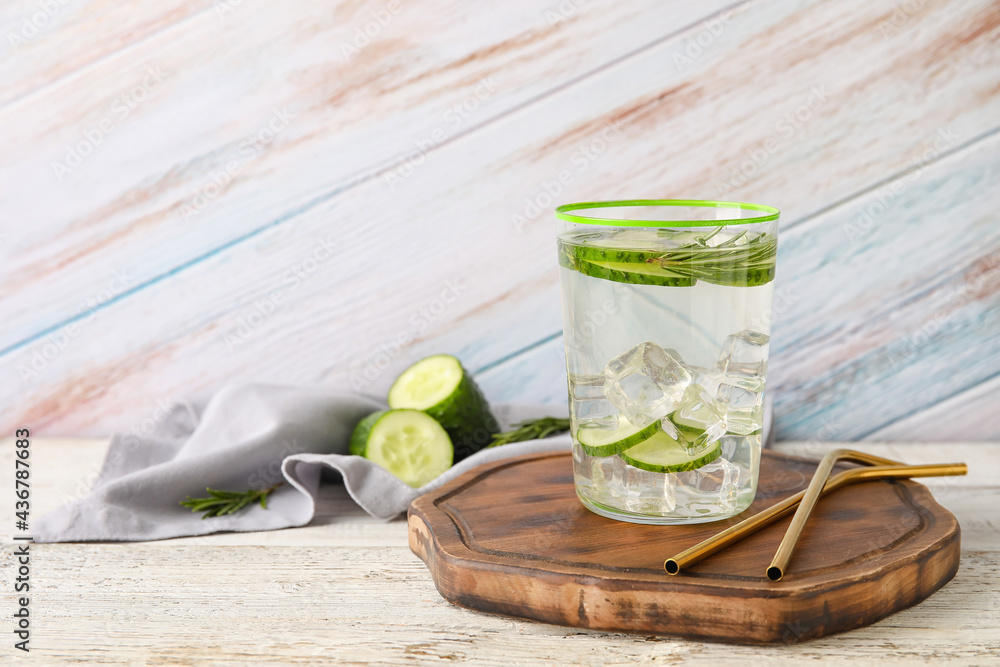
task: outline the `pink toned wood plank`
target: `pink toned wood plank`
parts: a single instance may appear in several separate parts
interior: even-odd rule
[[[51,0],[17,0],[0,3],[0,80],[5,81],[0,91],[0,107],[74,75],[80,70],[95,65],[103,59],[129,48],[158,33],[169,30],[205,11],[217,12],[221,20],[227,10],[215,8],[232,7],[226,0],[168,0],[155,2],[94,0],[89,1]]]
[[[722,0],[701,4],[636,0],[630,2],[570,4],[565,16],[528,0],[487,5],[373,0],[330,3],[302,0],[278,4],[247,0],[221,16],[211,8],[106,58],[0,112],[0,181],[17,185],[0,191],[4,220],[31,220],[32,225],[3,224],[7,239],[0,249],[0,300],[7,315],[0,337],[0,350],[59,323],[102,298],[103,291],[132,289],[274,224],[388,166],[400,163],[400,176],[421,167],[435,147],[690,24],[726,5]]]
[[[809,90],[821,82],[842,93],[818,108],[742,185],[738,196],[780,204],[790,222],[904,170],[936,143],[939,129],[951,128],[968,141],[993,128],[1000,99],[989,74],[997,56],[985,48],[996,29],[975,33],[972,26],[983,25],[983,5],[958,13],[953,5],[931,4],[896,33],[879,34],[880,13],[862,3],[845,15],[822,3],[806,7],[762,5],[745,10],[689,69],[660,76],[697,30],[638,55],[443,146],[392,191],[383,178],[350,189],[254,239],[208,259],[104,309],[51,360],[42,358],[38,374],[2,389],[3,423],[31,422],[50,432],[104,432],[140,424],[154,412],[157,400],[213,388],[235,379],[348,384],[370,366],[374,377],[366,389],[382,392],[400,366],[429,351],[458,351],[475,370],[527,347],[560,329],[552,230],[546,215],[531,215],[566,171],[560,199],[679,193],[708,196],[749,151],[780,134],[778,123],[818,94]],[[50,342],[41,339],[0,360],[12,378]],[[850,279],[867,286],[886,279],[880,261],[860,267]],[[947,47],[959,59],[929,70],[920,58]],[[337,252],[324,261],[313,258],[317,243],[330,236]],[[761,91],[754,79],[764,70],[776,85]],[[912,293],[887,291],[903,305]],[[911,99],[915,88],[933,93]]]

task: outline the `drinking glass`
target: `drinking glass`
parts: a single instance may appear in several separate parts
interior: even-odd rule
[[[567,204],[556,209],[565,343],[576,493],[584,505],[596,514],[624,521],[655,524],[684,524],[719,520],[739,514],[750,505],[756,492],[761,445],[779,213],[774,207],[731,202],[692,200],[627,200]]]

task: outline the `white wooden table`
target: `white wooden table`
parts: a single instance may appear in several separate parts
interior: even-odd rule
[[[500,617],[453,607],[439,596],[425,567],[407,548],[405,520],[377,523],[355,507],[340,486],[327,486],[314,523],[301,529],[123,544],[58,544],[32,546],[32,636],[30,656],[13,649],[9,615],[14,606],[10,536],[13,502],[4,502],[0,518],[4,534],[3,565],[0,663],[27,661],[48,665],[73,663],[128,664],[428,664],[460,661],[475,664],[532,663],[601,665],[652,662],[699,664],[782,665],[826,658],[837,664],[1000,664],[1000,480],[1000,446],[992,444],[913,444],[863,445],[862,450],[912,463],[966,461],[971,465],[968,477],[926,480],[940,502],[957,516],[962,526],[963,560],[957,578],[925,602],[866,628],[799,645],[768,647],[741,647],[667,638],[586,631]],[[35,440],[32,446],[33,516],[86,491],[102,459],[106,441]],[[836,444],[786,443],[778,450],[817,457]],[[13,470],[13,448],[8,440],[2,446],[3,469]],[[0,475],[0,498],[12,498],[10,474]]]

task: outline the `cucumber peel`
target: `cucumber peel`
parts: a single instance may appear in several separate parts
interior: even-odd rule
[[[618,454],[621,459],[631,466],[652,472],[663,473],[672,473],[696,470],[718,459],[722,453],[721,441],[716,441],[698,453],[690,454],[684,444],[670,437],[667,433],[660,431],[645,441]]]
[[[619,425],[617,430],[581,427],[577,430],[575,436],[577,441],[586,454],[597,457],[604,457],[611,456],[640,443],[651,437],[661,429],[658,420],[644,427],[635,426],[623,418],[619,418]]]
[[[494,434],[499,432],[499,425],[482,393],[470,375],[455,356],[441,354],[424,358],[403,371],[389,390],[388,401],[390,408],[420,410],[437,420],[449,435],[454,446],[455,463],[488,446]]]
[[[696,282],[695,278],[683,276],[663,269],[655,262],[623,262],[591,261],[579,259],[577,263],[577,270],[588,276],[621,283],[677,287],[684,287],[693,286]]]
[[[418,410],[398,409],[377,412],[365,418],[355,427],[350,440],[350,453],[364,457],[381,466],[405,483],[415,488],[423,486],[451,467],[455,455],[451,440],[442,426],[430,416]]]
[[[693,243],[679,248],[633,237],[598,238],[595,243],[576,244],[561,242],[559,248],[559,261],[562,266],[591,277],[623,283],[679,287],[693,286],[698,280],[724,286],[749,287],[767,284],[774,279],[776,244],[773,240],[753,240],[738,244],[735,240],[715,246]]]

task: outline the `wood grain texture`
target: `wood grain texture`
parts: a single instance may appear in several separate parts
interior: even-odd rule
[[[584,509],[574,492],[571,453],[531,455],[483,466],[412,502],[409,512],[410,549],[426,562],[441,595],[458,606],[575,627],[677,636],[749,644],[795,643],[867,625],[922,600],[951,580],[960,565],[960,533],[957,521],[916,482],[875,482],[833,492],[818,505],[796,549],[794,562],[781,582],[771,582],[763,575],[791,519],[781,520],[672,578],[663,571],[664,560],[739,522],[737,518],[708,524],[664,527],[615,522]],[[816,462],[763,452],[757,497],[747,512],[755,514],[805,488]]]
[[[0,93],[0,108],[26,97],[124,50],[132,48],[147,38],[176,27],[200,13],[208,10],[216,12],[220,4],[209,0],[165,0],[154,4],[137,1],[41,2],[34,0],[11,0],[0,4],[0,32],[5,38],[0,42],[0,80],[5,81]]]
[[[5,193],[4,208],[12,219],[31,216],[31,230],[9,231],[21,248],[0,266],[0,292],[9,316],[0,338],[0,350],[77,313],[81,304],[96,298],[117,272],[126,277],[128,291],[275,225],[294,225],[295,214],[395,165],[419,166],[431,150],[723,8],[720,0],[697,6],[641,0],[625,3],[583,3],[553,25],[542,6],[530,1],[454,4],[442,0],[345,2],[298,0],[276,7],[261,0],[244,0],[222,14],[210,8],[230,6],[219,0],[188,20],[80,70],[72,80],[42,88],[21,103],[0,112],[4,143],[11,148],[0,161],[0,178],[17,176],[20,186]],[[96,144],[69,172],[54,169],[80,141]],[[356,32],[367,29],[375,35],[366,43]]]
[[[994,377],[925,410],[904,417],[881,428],[870,435],[868,439],[886,441],[899,439],[904,433],[918,432],[924,440],[946,442],[951,434],[958,430],[971,439],[984,441],[1000,439],[1000,377]]]
[[[530,210],[567,171],[559,200],[645,193],[737,198],[778,204],[785,213],[785,238],[837,210],[850,223],[888,179],[919,173],[902,195],[938,206],[967,198],[977,231],[998,207],[997,189],[975,175],[1000,110],[997,4],[928,2],[899,19],[894,8],[847,1],[740,4],[721,26],[688,23],[702,17],[676,3],[585,3],[566,20],[550,23],[544,7],[478,8],[442,24],[432,6],[398,16],[350,68],[339,60],[338,42],[377,6],[360,2],[329,13],[306,1],[273,13],[246,2],[223,21],[203,11],[0,111],[0,128],[13,136],[0,176],[20,186],[0,194],[5,209],[38,224],[5,230],[0,295],[4,315],[0,423],[65,433],[101,433],[130,428],[153,414],[158,402],[241,379],[355,384],[380,393],[398,369],[422,354],[443,350],[457,353],[506,397],[523,387],[562,402],[561,374],[518,358],[550,346],[560,327],[550,224]],[[911,358],[904,385],[894,368],[866,374],[850,356],[818,356],[812,330],[840,333],[845,313],[811,300],[787,335],[802,356],[774,370],[783,396],[777,424],[783,437],[833,437],[826,423],[860,404],[867,410],[838,435],[859,438],[976,384],[998,370],[990,357],[974,367],[962,353],[970,343],[955,332],[937,338],[932,353]],[[848,293],[870,288],[906,313],[898,328],[891,317],[879,331],[884,349],[895,349],[941,304],[921,300],[888,269],[898,250],[877,231],[864,260],[841,272],[847,238],[828,229],[823,242],[837,245],[782,257],[806,290],[827,290],[831,275],[849,280]],[[52,188],[51,157],[103,114],[124,80],[156,61],[174,72],[62,187]],[[181,207],[282,104],[301,114],[196,217],[180,225]],[[389,183],[385,172],[490,74],[506,80],[449,139],[433,146],[409,177]],[[987,229],[979,256],[957,242],[920,250],[948,281],[983,264],[994,238]],[[998,290],[986,281],[980,295],[955,311],[954,325],[997,312]],[[956,175],[944,188],[928,186],[931,169],[943,164]],[[66,315],[110,295],[90,317],[64,324]],[[954,365],[961,371],[928,389],[909,378],[941,375]],[[896,194],[876,229],[893,230],[885,221],[902,219]],[[911,236],[925,240],[939,231],[926,215]],[[330,262],[317,259],[328,238],[337,249]],[[126,289],[111,294],[116,271],[128,278]],[[838,342],[839,355],[865,351]],[[982,341],[968,355],[991,351]],[[866,391],[844,398],[859,383]]]
[[[664,661],[698,665],[743,664],[758,667],[793,665],[824,660],[844,665],[993,664],[1000,642],[1000,529],[991,510],[1000,499],[994,471],[1000,464],[1000,446],[948,443],[949,458],[978,463],[968,477],[926,480],[938,500],[956,514],[962,526],[963,558],[956,579],[922,603],[863,629],[789,646],[753,647],[559,627],[465,610],[449,604],[439,596],[424,565],[408,551],[405,521],[375,522],[347,503],[341,509],[332,495],[319,506],[323,512],[340,512],[332,523],[266,533],[229,534],[142,544],[34,545],[33,552],[39,579],[36,628],[39,650],[26,657],[4,645],[0,661],[54,665],[163,663],[237,665],[279,661],[283,664],[406,664],[461,660],[477,666],[498,663],[607,665]],[[107,442],[36,440],[32,455],[38,467],[34,500],[44,508],[56,507],[64,490],[78,485],[81,472],[99,467]],[[906,442],[893,445],[865,444],[863,450],[917,464],[941,461],[941,446]],[[815,457],[840,443],[782,443],[781,451]],[[0,463],[9,464],[12,450],[10,441],[0,442]],[[9,507],[0,504],[0,523],[10,525]],[[0,476],[0,493],[9,493],[9,475]],[[0,583],[6,590],[8,567],[1,567]]]
[[[912,433],[928,440],[949,440],[949,433],[987,441],[1000,438],[1000,388],[995,377],[1000,359],[1000,232],[996,222],[996,184],[1000,175],[1000,136],[994,135],[956,154],[846,202],[783,232],[779,240],[779,265],[768,392],[775,396],[778,438],[901,439]],[[563,402],[565,378],[561,337],[552,339],[486,373],[483,385],[504,401],[523,392],[533,401]],[[947,233],[939,233],[944,219],[948,220]],[[927,267],[940,267],[929,277]],[[985,196],[969,196],[970,189]]]

